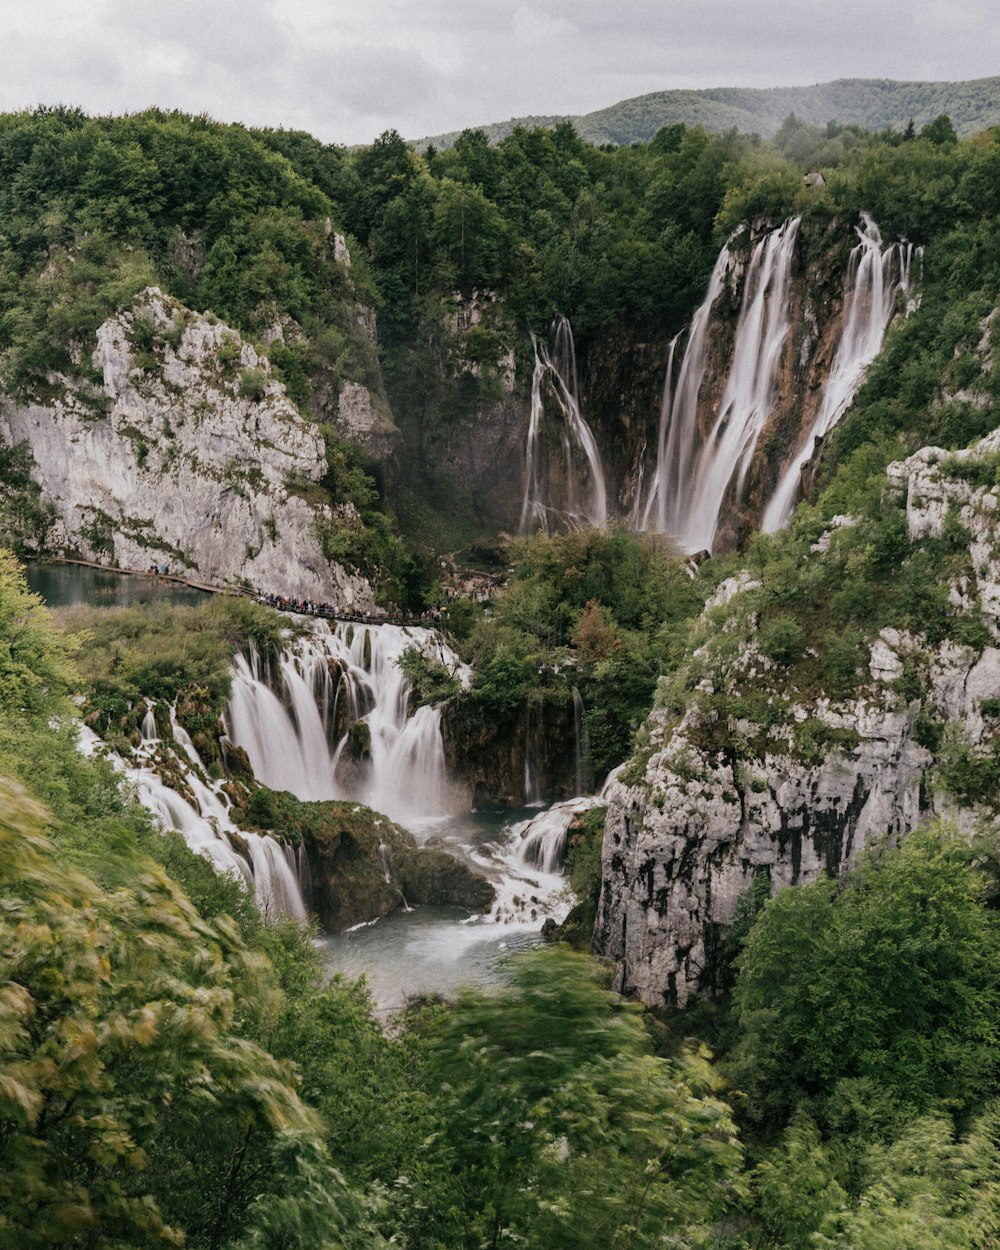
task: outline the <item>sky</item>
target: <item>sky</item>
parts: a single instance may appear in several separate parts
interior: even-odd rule
[[[643,93],[674,88],[806,85],[842,77],[955,80],[1000,75],[1000,2],[996,0],[531,0],[142,0],[0,0],[0,112],[54,103],[79,106],[91,113],[122,113],[155,106],[208,114],[218,120],[305,129],[329,143],[365,144],[390,127],[416,138],[520,116],[585,113]]]

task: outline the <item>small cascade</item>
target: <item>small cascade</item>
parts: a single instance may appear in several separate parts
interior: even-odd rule
[[[154,713],[154,705],[151,700],[147,700],[147,711],[143,719],[141,727],[141,735],[144,742],[155,742],[158,736]]]
[[[276,662],[274,674],[266,671],[256,653],[238,657],[225,721],[228,740],[245,750],[256,778],[270,788],[287,790],[304,800],[349,800],[363,803],[401,821],[441,817],[460,811],[465,799],[450,783],[446,769],[439,708],[423,706],[408,717],[410,684],[396,662],[411,645],[443,662],[464,681],[468,672],[433,630],[389,625],[363,626],[317,621],[311,633],[290,643]]]
[[[687,551],[712,550],[723,502],[732,489],[739,500],[757,443],[777,400],[780,361],[790,327],[789,315],[791,266],[800,220],[794,217],[758,241],[752,250],[744,285],[743,299],[734,339],[731,365],[715,422],[699,453],[690,477],[690,490],[676,535]]]
[[[171,716],[183,758],[165,744],[153,739],[149,745],[170,752],[172,765],[183,778],[188,794],[182,794],[164,783],[152,765],[152,757],[142,744],[132,763],[127,763],[86,726],[79,727],[79,745],[84,754],[104,754],[115,769],[132,781],[139,801],[151,812],[164,829],[178,831],[192,850],[206,856],[218,871],[236,876],[253,894],[257,906],[266,915],[280,913],[304,920],[306,911],[297,873],[287,859],[289,849],[270,836],[247,832],[237,827],[231,818],[228,799],[218,786],[208,782],[190,738]]]
[[[786,524],[800,495],[803,469],[814,456],[817,446],[839,421],[850,405],[869,365],[880,351],[886,330],[896,310],[899,294],[909,292],[912,261],[922,251],[907,243],[896,243],[883,250],[881,234],[870,216],[862,214],[863,226],[855,228],[859,241],[852,251],[845,281],[843,324],[833,363],[827,378],[817,415],[793,459],[787,464],[765,509],[761,527],[764,532],[774,532]]]
[[[607,518],[607,491],[603,466],[594,436],[580,410],[575,349],[570,322],[560,316],[553,324],[548,345],[532,335],[534,357],[529,424],[525,457],[525,488],[519,528],[522,535],[538,524],[547,531],[561,526],[573,529],[587,525],[600,526]],[[543,447],[543,421],[546,397],[555,402],[559,417],[559,435],[565,496],[560,502],[549,498],[548,467]],[[577,498],[580,481],[587,483],[583,498]]]
[[[579,691],[575,686],[572,690],[574,714],[575,789],[576,796],[582,796],[591,788],[589,739],[584,714],[584,704]]]
[[[578,798],[557,804],[520,826],[515,832],[519,839],[516,852],[517,858],[521,864],[535,867],[548,874],[560,874],[563,867],[568,829],[574,817],[594,804],[593,798],[582,799]]]
[[[392,878],[390,850],[384,841],[380,841],[377,849],[385,883],[391,883]]]

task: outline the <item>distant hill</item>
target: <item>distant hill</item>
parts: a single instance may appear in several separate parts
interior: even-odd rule
[[[573,122],[582,137],[593,144],[623,144],[648,140],[664,125],[681,122],[719,132],[733,128],[771,138],[790,112],[816,126],[832,121],[878,131],[888,127],[904,129],[911,117],[918,128],[946,112],[960,135],[970,134],[1000,123],[1000,76],[961,82],[904,82],[882,79],[845,79],[804,87],[783,87],[767,89],[719,88],[700,90],[670,90],[647,94],[583,115],[526,116],[480,127],[496,142],[518,126],[552,126],[565,119]],[[431,143],[440,148],[450,146],[462,132],[456,131],[415,141],[421,150]]]

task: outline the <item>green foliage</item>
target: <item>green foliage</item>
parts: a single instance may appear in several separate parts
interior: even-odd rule
[[[605,990],[593,963],[562,948],[520,957],[511,969],[515,988],[496,1000],[469,995],[433,1022],[427,1032],[427,1079],[439,1090],[444,1136],[436,1146],[450,1161],[450,1196],[456,1223],[449,1243],[461,1246],[498,1246],[503,1238],[552,1247],[662,1244],[664,1236],[688,1245],[707,1234],[711,1222],[725,1211],[741,1157],[726,1108],[717,1098],[704,1056],[686,1052],[674,1060],[655,1058],[640,1013]]]
[[[603,804],[585,811],[573,821],[568,831],[565,871],[571,889],[577,900],[558,931],[559,939],[578,949],[590,952],[592,947],[594,928],[603,880],[602,855],[606,809]]]
[[[479,708],[510,720],[522,710],[531,687],[541,688],[566,705],[575,687],[583,698],[585,724],[595,776],[602,776],[627,756],[634,732],[651,705],[657,677],[681,657],[689,622],[704,603],[705,588],[694,584],[674,557],[654,539],[638,538],[619,528],[549,536],[538,533],[512,546],[513,574],[510,584],[461,640],[463,655],[475,665],[474,685],[468,696]]]
[[[739,957],[735,1002],[742,1032],[737,1059],[738,1078],[747,1092],[746,1115],[764,1132],[782,1126],[796,1106],[811,1105],[826,1124],[835,1123],[850,1101],[852,1089],[878,1089],[893,1107],[921,1113],[942,1105],[963,1122],[996,1087],[1000,1051],[997,1034],[997,973],[1000,948],[995,914],[986,908],[982,878],[971,865],[972,853],[967,843],[945,826],[931,826],[896,848],[874,849],[848,874],[840,891],[827,879],[779,893],[763,910]]]
[[[42,500],[40,488],[30,475],[34,460],[29,444],[22,442],[9,447],[0,447],[0,544],[20,555],[45,553],[49,533],[55,518],[55,510],[51,502]]]
[[[265,370],[259,367],[244,369],[240,375],[239,388],[239,395],[254,402],[258,403],[264,399],[268,383],[268,376]]]
[[[136,862],[135,888],[108,892],[77,870],[65,867],[42,830],[47,813],[5,780],[0,785],[3,982],[0,1037],[0,1237],[25,1248],[69,1243],[94,1233],[106,1246],[231,1245],[254,1226],[257,1245],[316,1244],[305,1239],[273,1241],[248,1199],[272,1190],[285,1217],[326,1237],[354,1222],[352,1198],[328,1162],[314,1117],[293,1091],[288,1072],[263,1050],[237,1035],[233,991],[256,978],[253,960],[229,922],[206,923],[162,870]],[[249,1168],[225,1163],[227,1149],[240,1151]]]
[[[40,599],[28,591],[20,566],[11,552],[0,549],[0,707],[10,716],[35,716],[60,709],[73,679],[73,673],[68,661],[69,647],[52,632],[46,611]]]
[[[80,606],[58,613],[60,624],[79,644],[77,661],[87,694],[85,713],[101,734],[113,740],[127,740],[146,714],[146,699],[176,706],[179,720],[191,734],[212,737],[229,694],[232,658],[237,651],[253,649],[266,656],[277,652],[285,625],[280,615],[246,598],[219,595],[196,607],[151,605],[109,609]],[[200,738],[199,749],[207,744]]]
[[[409,707],[411,712],[422,706],[442,703],[457,693],[461,688],[458,681],[445,665],[422,654],[416,646],[409,646],[397,660],[397,665],[411,684]]]
[[[965,1140],[955,1140],[951,1123],[945,1117],[929,1117],[915,1121],[898,1141],[870,1152],[872,1178],[858,1204],[832,1213],[824,1220],[812,1245],[840,1250],[964,1250],[993,1244],[1000,1230],[1000,1152],[998,1148],[997,1111],[995,1103],[989,1107]]]

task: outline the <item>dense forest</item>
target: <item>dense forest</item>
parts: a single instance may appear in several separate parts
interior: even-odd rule
[[[569,125],[517,130],[496,144],[470,130],[445,151],[415,152],[394,132],[351,152],[291,131],[253,131],[162,112],[112,119],[44,109],[0,118],[0,379],[10,397],[43,399],[87,366],[98,325],[150,284],[242,331],[325,432],[329,395],[348,379],[386,398],[402,436],[393,463],[328,436],[328,496],[355,501],[366,529],[336,556],[385,571],[393,600],[419,607],[438,601],[438,555],[455,551],[509,568],[509,589],[491,605],[455,601],[450,632],[475,669],[467,692],[410,656],[416,693],[500,726],[532,701],[566,702],[574,685],[586,701],[594,775],[648,751],[639,726],[654,700],[671,714],[698,702],[708,729],[783,714],[790,689],[849,691],[863,677],[867,643],[886,625],[983,651],[991,637],[978,610],[949,596],[949,580],[969,576],[966,533],[909,543],[902,506],[885,492],[885,466],[928,443],[959,450],[994,428],[1000,378],[991,314],[1000,288],[1000,131],[959,139],[948,116],[880,132],[785,118],[772,141],[674,124],[633,147],[593,148]],[[610,991],[611,970],[587,955],[600,885],[601,818],[591,816],[569,855],[579,905],[558,944],[512,962],[505,993],[416,1003],[385,1031],[364,985],[326,979],[308,927],[261,916],[238,885],[155,826],[106,763],[77,751],[79,704],[118,727],[144,697],[197,699],[209,722],[226,698],[230,658],[249,641],[273,649],[283,624],[264,608],[202,610],[182,626],[139,613],[58,629],[4,554],[0,587],[0,1247],[254,1247],[713,1246],[722,1249],[984,1250],[1000,1236],[1000,850],[989,820],[973,836],[937,819],[897,846],[880,839],[843,876],[772,894],[766,876],[743,898],[717,959],[715,994],[678,1013],[650,1012]],[[654,539],[615,528],[499,543],[434,459],[439,441],[501,394],[508,355],[524,364],[531,331],[569,314],[582,345],[622,325],[668,340],[689,321],[721,244],[741,222],[801,214],[816,237],[863,210],[925,249],[919,308],[898,326],[824,455],[816,489],[788,531],[690,568]],[[769,682],[735,691],[703,681],[742,637],[702,610],[721,582],[749,569]],[[10,448],[0,469],[2,539],[23,553],[46,520],[23,457]],[[951,747],[943,783],[963,802],[994,802],[998,756]],[[996,483],[996,456],[954,470],[984,487]],[[928,673],[903,674],[900,699],[919,698]],[[377,309],[378,350],[358,319],[359,304]],[[329,231],[344,232],[350,271],[332,257]],[[734,763],[752,764],[764,746],[737,740]],[[947,726],[926,718],[926,743],[947,744]],[[855,518],[814,558],[835,517]],[[482,314],[473,325],[455,316],[475,296]],[[805,724],[802,753],[824,746]]]

